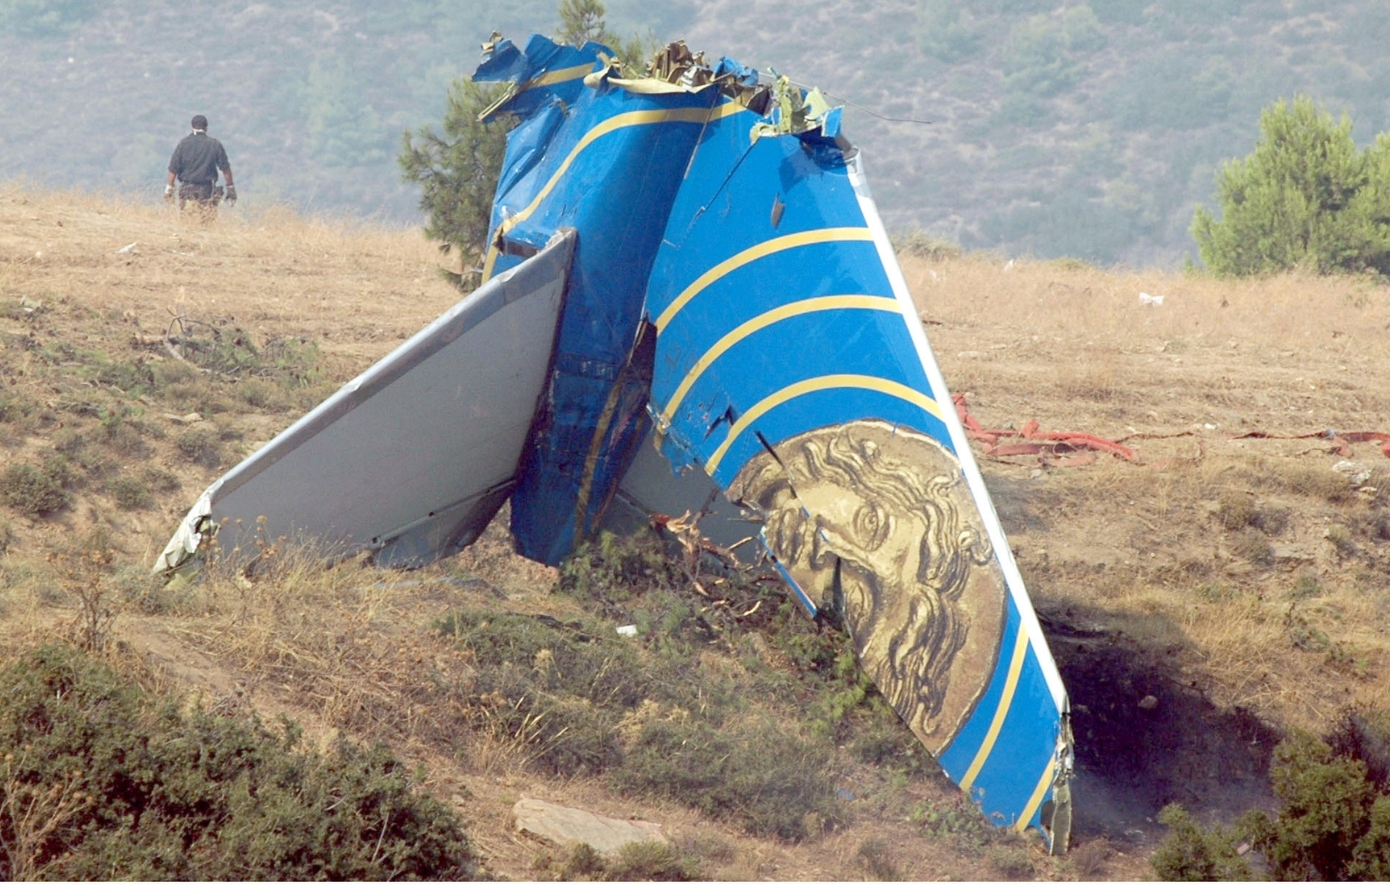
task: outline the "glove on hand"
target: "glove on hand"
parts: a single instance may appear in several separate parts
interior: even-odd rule
[[[237,195],[234,185],[228,184],[225,189],[225,201],[229,206],[234,205],[237,199]]]
[[[164,192],[164,198],[166,202],[170,202],[173,200],[175,191],[173,185],[166,185]]]

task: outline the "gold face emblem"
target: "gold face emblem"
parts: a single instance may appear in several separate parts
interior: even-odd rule
[[[749,460],[729,487],[729,498],[763,514],[767,545],[806,593],[826,599],[839,590],[847,626],[862,666],[925,746],[938,756],[949,744],[983,693],[993,672],[1006,616],[1006,585],[977,507],[954,455],[930,436],[881,421],[863,420],[802,433]]]

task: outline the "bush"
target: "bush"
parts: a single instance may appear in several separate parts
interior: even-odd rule
[[[1344,880],[1356,869],[1370,869],[1383,862],[1383,856],[1366,853],[1390,843],[1390,829],[1373,829],[1372,813],[1376,805],[1381,805],[1382,818],[1390,799],[1376,796],[1376,790],[1366,776],[1367,768],[1362,760],[1336,754],[1327,743],[1307,735],[1299,735],[1281,742],[1276,748],[1270,765],[1274,791],[1284,804],[1273,821],[1262,812],[1250,813],[1243,823],[1256,847],[1263,853],[1275,879]]]
[[[1172,804],[1164,808],[1157,819],[1169,829],[1168,834],[1150,858],[1151,865],[1160,879],[1167,881],[1248,881],[1254,878],[1252,869],[1240,856],[1237,850],[1235,836],[1231,831],[1219,827],[1204,831],[1181,805]]]
[[[1305,266],[1320,272],[1372,270],[1390,274],[1390,135],[1383,134],[1365,152],[1358,150],[1351,136],[1352,122],[1344,116],[1338,123],[1308,96],[1298,96],[1291,104],[1280,100],[1260,114],[1261,136],[1251,156],[1226,163],[1217,176],[1217,199],[1222,217],[1218,221],[1204,208],[1197,208],[1191,228],[1203,263],[1218,274],[1244,276]]]
[[[203,424],[191,427],[181,432],[174,440],[176,446],[188,460],[204,466],[215,467],[221,463],[221,449],[219,435],[215,428]]]
[[[536,869],[550,869],[559,881],[609,881],[626,882],[649,881],[690,881],[703,879],[698,861],[666,842],[647,840],[626,843],[608,856],[601,854],[587,843],[573,841],[562,859],[554,859],[548,853],[538,858]]]
[[[1390,712],[1359,706],[1355,706],[1342,711],[1327,738],[1328,744],[1337,755],[1358,759],[1365,763],[1367,775],[1380,792],[1390,794]]]
[[[625,844],[618,850],[616,858],[606,864],[605,877],[608,881],[623,882],[650,881],[691,881],[703,878],[697,863],[685,856],[675,847],[667,843],[655,841],[638,841]]]
[[[1260,568],[1271,568],[1277,561],[1276,551],[1264,535],[1254,528],[1248,528],[1234,535],[1230,540],[1230,547],[1233,554]]]
[[[623,766],[610,774],[610,782],[619,790],[628,794],[661,796],[679,800],[715,818],[739,822],[751,835],[792,840],[806,839],[840,820],[834,792],[835,768],[828,746],[807,742],[764,721],[721,729],[700,721],[665,719],[647,723],[627,750]]]
[[[71,497],[64,487],[64,480],[70,478],[65,463],[55,459],[42,469],[24,464],[11,464],[0,476],[0,500],[26,516],[36,519],[64,509],[70,505]]]
[[[107,490],[122,510],[136,510],[148,507],[152,499],[150,486],[144,479],[128,474],[123,474],[108,481],[106,485]]]
[[[1159,818],[1171,831],[1150,860],[1161,879],[1184,881],[1250,879],[1251,870],[1234,849],[1236,833],[1251,842],[1264,857],[1271,878],[1279,880],[1387,880],[1390,876],[1390,714],[1373,709],[1353,708],[1342,712],[1326,741],[1301,733],[1278,744],[1271,759],[1271,782],[1282,807],[1273,819],[1260,810],[1242,816],[1234,831],[1218,827],[1204,831],[1179,805],[1166,807]]]
[[[195,711],[184,714],[175,700],[149,697],[119,680],[110,669],[72,648],[47,645],[0,674],[0,746],[5,754],[0,778],[0,873],[10,878],[191,880],[465,878],[474,873],[474,857],[457,819],[446,806],[415,791],[414,780],[384,748],[362,749],[341,741],[325,754],[298,751],[299,730],[284,720],[283,735],[275,735],[258,720],[242,721]]]
[[[616,638],[602,638],[579,622],[563,623],[550,617],[460,610],[441,623],[442,633],[458,637],[460,646],[472,652],[479,672],[471,688],[477,720],[494,734],[527,747],[529,763],[553,774],[600,773],[621,762],[621,753],[615,728],[621,715],[642,701],[644,685],[635,649]]]

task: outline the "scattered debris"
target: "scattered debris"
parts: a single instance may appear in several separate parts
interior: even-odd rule
[[[1097,452],[1107,452],[1129,461],[1138,461],[1137,455],[1134,450],[1115,441],[1084,433],[1070,432],[1039,432],[1039,421],[1031,418],[1019,431],[1011,428],[986,430],[968,411],[964,395],[954,395],[952,399],[969,438],[983,444],[984,452],[991,457],[1003,457],[1021,455],[1037,455],[1046,463],[1062,466],[1080,466],[1095,463]],[[1018,437],[1029,441],[1025,443],[1001,444],[1000,438]]]
[[[1375,431],[1338,431],[1330,428],[1320,431],[1289,435],[1275,434],[1260,430],[1256,430],[1228,437],[1232,440],[1247,439],[1308,439],[1321,438],[1331,441],[1334,447],[1332,451],[1344,458],[1350,459],[1353,453],[1351,447],[1352,443],[1379,442],[1382,454],[1390,459],[1390,433]]]
[[[1159,295],[1155,296],[1145,292],[1139,292],[1139,300],[1141,305],[1150,306],[1161,306],[1164,301],[1164,295]]]

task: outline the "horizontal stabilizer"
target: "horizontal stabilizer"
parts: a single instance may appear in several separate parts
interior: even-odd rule
[[[239,548],[248,558],[257,540],[310,537],[342,556],[369,549],[380,564],[415,567],[456,552],[474,540],[509,495],[544,390],[576,236],[572,230],[557,235],[543,251],[479,288],[215,482],[201,497],[155,565],[158,572],[181,567],[206,540],[206,528],[216,526],[224,556]]]

